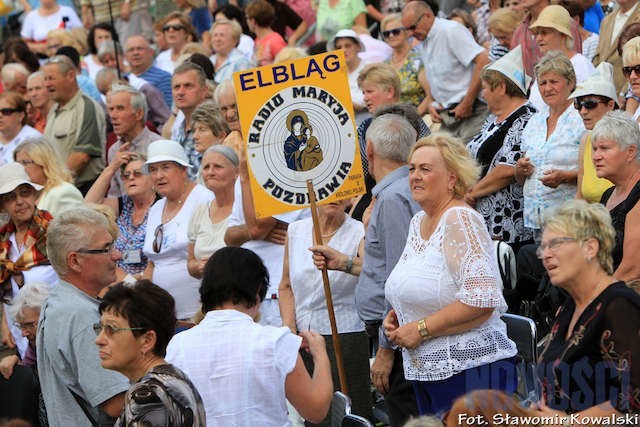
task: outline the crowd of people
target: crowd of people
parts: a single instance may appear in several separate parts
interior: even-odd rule
[[[640,258],[640,9],[636,0],[617,0],[614,6],[579,0],[318,0],[174,1],[176,9],[154,17],[148,0],[21,0],[18,12],[4,17],[19,34],[4,39],[0,67],[0,327],[0,390],[13,398],[0,397],[0,424],[43,426],[273,426],[330,425],[333,392],[346,385],[352,412],[373,423],[392,425],[506,425],[509,416],[540,420],[526,425],[599,425],[595,417],[623,422],[640,417]],[[246,144],[241,128],[232,73],[334,50],[342,49],[367,194],[318,206],[317,235],[309,208],[263,218],[256,216]],[[291,134],[282,148],[287,169],[306,173],[333,156],[300,106],[289,108],[283,125]],[[502,316],[507,312],[531,316],[545,336],[539,343],[536,396],[522,396],[519,349]],[[512,250],[517,276],[506,275],[499,244]],[[548,307],[531,310],[551,289],[556,297]],[[327,276],[333,303],[326,302],[324,280]]]

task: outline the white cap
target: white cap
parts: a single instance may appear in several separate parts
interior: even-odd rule
[[[497,71],[513,82],[525,95],[532,81],[532,78],[526,74],[522,57],[522,50],[520,44],[518,46],[493,63],[486,66],[486,69]]]
[[[350,38],[354,40],[358,45],[360,49],[359,51],[361,52],[365,51],[365,46],[361,41],[356,33],[351,29],[344,29],[337,32],[335,36],[327,43],[327,51],[335,50],[335,41],[340,38]]]
[[[34,188],[36,191],[40,191],[43,187],[43,186],[31,182],[22,164],[15,162],[11,162],[0,167],[0,195],[9,193],[13,191],[22,184],[27,184]]]
[[[170,140],[156,140],[149,145],[147,151],[147,157],[148,159],[145,163],[145,165],[167,161],[173,161],[185,167],[191,167],[188,161],[188,159],[182,146],[177,142]]]
[[[600,63],[591,76],[582,82],[577,84],[576,88],[569,98],[576,98],[589,95],[597,95],[606,97],[613,100],[617,105],[617,94],[613,78],[613,66],[609,63],[604,62]]]

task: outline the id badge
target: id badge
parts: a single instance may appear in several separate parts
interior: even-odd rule
[[[122,259],[123,263],[128,264],[138,264],[142,262],[141,255],[141,250],[139,249],[133,249],[135,250],[130,250],[124,251],[122,255]]]

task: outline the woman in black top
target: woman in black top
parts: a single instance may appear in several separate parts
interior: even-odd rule
[[[631,284],[640,279],[640,206],[638,202],[640,198],[640,131],[636,122],[624,112],[613,111],[607,114],[595,125],[592,135],[593,152],[592,156],[598,177],[610,180],[615,185],[603,194],[601,201],[610,212],[616,234],[615,242],[612,253],[613,259],[614,276],[619,279]]]
[[[570,200],[545,217],[542,242],[537,252],[549,274],[552,284],[566,292],[568,297],[558,312],[539,359],[538,369],[545,403],[541,405],[541,415],[562,417],[568,414],[576,414],[569,425],[584,424],[584,417],[620,417],[613,424],[626,424],[623,416],[637,414],[640,409],[640,326],[640,295],[613,276],[611,253],[615,234],[607,211],[601,204],[589,204],[582,200]]]

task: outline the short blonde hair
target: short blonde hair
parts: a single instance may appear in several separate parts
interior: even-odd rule
[[[384,17],[380,25],[381,30],[386,30],[388,23],[391,22],[397,21],[401,23],[402,14],[398,13],[394,13]]]
[[[223,25],[227,25],[231,27],[231,34],[235,41],[237,46],[239,41],[242,34],[242,28],[238,22],[234,20],[221,19],[214,21],[212,25],[210,31],[212,35],[214,30],[218,26]]]
[[[597,259],[601,267],[609,274],[613,273],[612,251],[615,241],[615,233],[609,211],[601,203],[589,203],[584,200],[574,199],[565,202],[555,209],[547,209],[544,214],[543,227],[574,238],[581,243],[593,238],[599,242]]]
[[[367,81],[385,89],[393,88],[394,94],[394,99],[398,101],[401,93],[401,84],[399,75],[395,68],[389,64],[385,63],[373,63],[365,66],[358,75],[358,86],[361,87],[364,82]]]
[[[489,32],[496,30],[507,33],[513,33],[518,26],[522,21],[516,12],[509,8],[501,8],[494,11],[490,16],[488,22],[488,28]]]
[[[463,142],[459,139],[446,132],[436,132],[426,137],[419,139],[410,151],[409,160],[417,150],[423,147],[436,147],[440,152],[444,160],[446,168],[457,176],[453,191],[455,197],[462,198],[477,181],[480,175],[480,167],[474,158],[472,158]]]
[[[632,38],[623,45],[622,54],[622,61],[624,66],[631,65],[629,64],[640,62],[640,36]]]
[[[274,63],[279,63],[304,58],[308,56],[306,52],[302,49],[297,47],[292,47],[288,46],[281,49],[279,53],[274,57]]]

